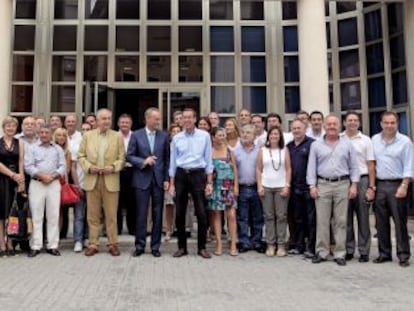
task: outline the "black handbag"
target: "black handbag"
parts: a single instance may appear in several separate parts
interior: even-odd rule
[[[7,233],[8,238],[15,240],[28,240],[33,231],[33,226],[32,219],[27,196],[25,193],[20,193],[16,192],[9,215],[7,221],[6,225]]]

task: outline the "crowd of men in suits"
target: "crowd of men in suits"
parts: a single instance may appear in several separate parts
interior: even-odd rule
[[[395,222],[396,252],[401,267],[409,267],[410,247],[407,225],[409,202],[409,186],[414,174],[414,160],[413,145],[409,137],[398,132],[398,115],[390,111],[383,113],[381,120],[382,131],[371,138],[361,132],[360,115],[351,111],[341,119],[334,115],[323,116],[319,111],[311,112],[299,111],[290,125],[291,132],[281,132],[278,144],[287,162],[279,160],[277,168],[270,150],[272,168],[266,173],[267,152],[274,128],[282,129],[282,117],[272,112],[266,117],[254,115],[247,109],[241,109],[236,127],[241,131],[233,145],[228,145],[236,160],[238,172],[237,199],[238,254],[253,250],[270,256],[276,256],[302,255],[316,264],[332,259],[340,266],[353,259],[357,248],[360,263],[368,262],[371,248],[370,209],[373,205],[378,242],[378,255],[372,262],[381,263],[392,261],[392,252],[390,217]],[[187,108],[174,114],[174,123],[182,129],[172,140],[161,128],[161,112],[156,108],[148,108],[144,115],[145,127],[132,132],[132,118],[125,113],[117,119],[119,131],[112,130],[112,111],[102,108],[94,115],[88,115],[79,132],[76,115],[67,115],[63,125],[59,117],[53,115],[49,121],[28,117],[23,120],[22,133],[17,136],[24,144],[24,166],[35,231],[31,237],[29,257],[37,256],[43,247],[43,222],[46,205],[47,231],[47,252],[58,257],[60,180],[63,176],[82,189],[82,199],[74,207],[74,252],[82,252],[86,235],[88,239],[84,255],[93,256],[100,251],[99,242],[103,223],[107,240],[108,252],[113,256],[119,256],[118,235],[122,230],[124,207],[128,232],[135,235],[135,249],[132,256],[139,257],[145,253],[147,237],[147,220],[150,212],[152,222],[150,249],[154,257],[161,257],[164,198],[165,192],[174,197],[176,230],[178,247],[173,257],[187,256],[186,216],[189,196],[193,203],[198,226],[197,255],[207,259],[212,257],[206,247],[209,225],[206,197],[212,194],[215,178],[212,157],[213,144],[208,130],[220,126],[220,116],[214,112],[200,119],[192,108]],[[54,129],[66,127],[71,163],[68,170],[64,152],[55,146],[52,137]],[[273,192],[282,195],[273,201],[274,215],[269,216],[269,202],[262,200],[266,193]],[[278,174],[281,163],[285,165],[277,186],[266,186],[268,175]],[[289,240],[285,242],[286,226],[289,232]],[[207,131],[202,128],[201,121],[207,123]],[[272,222],[277,224],[277,228],[271,232]],[[354,214],[358,229],[355,235]],[[14,177],[5,170],[3,174]],[[258,155],[261,165],[258,171]],[[263,226],[267,235],[263,238]]]

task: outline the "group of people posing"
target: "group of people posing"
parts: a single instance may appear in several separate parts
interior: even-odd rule
[[[133,132],[131,116],[124,114],[118,118],[118,131],[112,130],[112,112],[105,108],[87,117],[80,133],[75,115],[66,116],[63,127],[59,117],[53,116],[47,125],[44,119],[28,117],[23,120],[21,134],[15,135],[19,124],[14,117],[6,117],[2,123],[4,135],[0,140],[0,196],[5,199],[0,204],[0,255],[14,254],[14,246],[6,242],[4,226],[15,192],[28,192],[34,230],[27,248],[29,257],[38,256],[45,243],[46,252],[56,256],[61,255],[58,249],[62,212],[60,201],[61,182],[70,182],[82,189],[82,198],[74,207],[74,252],[82,252],[87,230],[88,241],[84,254],[92,257],[99,252],[99,240],[103,222],[108,242],[108,252],[119,257],[118,233],[122,231],[123,217],[122,208],[126,209],[128,232],[135,235],[135,249],[132,256],[139,257],[145,253],[148,230],[148,214],[151,218],[150,249],[153,257],[159,257],[163,230],[167,241],[174,232],[174,215],[178,247],[173,257],[188,255],[186,224],[190,199],[197,219],[197,255],[207,259],[212,257],[206,247],[208,235],[215,240],[214,255],[223,255],[222,231],[227,230],[231,257],[252,250],[270,256],[302,255],[316,264],[332,258],[340,266],[353,259],[357,248],[359,263],[368,262],[371,248],[370,207],[374,210],[378,242],[378,254],[373,263],[392,261],[390,218],[395,222],[396,252],[401,267],[409,267],[410,249],[407,221],[409,202],[407,194],[414,171],[414,154],[411,139],[398,131],[398,114],[389,111],[383,114],[381,120],[382,131],[370,138],[360,131],[360,115],[350,110],[341,121],[335,114],[324,117],[320,111],[311,112],[299,111],[290,125],[291,132],[283,132],[279,114],[253,115],[246,109],[240,110],[238,120],[228,117],[221,128],[219,115],[213,111],[206,117],[198,117],[191,107],[175,112],[168,132],[161,130],[161,113],[156,107],[145,111],[145,127]],[[42,235],[46,215],[46,238]],[[356,214],[357,234],[353,226]]]

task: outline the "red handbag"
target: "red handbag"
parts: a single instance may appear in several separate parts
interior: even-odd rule
[[[61,205],[71,205],[75,204],[79,202],[81,198],[81,193],[80,189],[76,186],[72,184],[65,183],[61,185]]]

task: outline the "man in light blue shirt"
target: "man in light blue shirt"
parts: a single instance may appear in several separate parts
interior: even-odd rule
[[[256,164],[259,147],[254,144],[255,134],[255,127],[251,124],[242,126],[241,143],[237,145],[234,151],[238,170],[239,192],[237,214],[238,238],[238,244],[239,252],[243,253],[253,249],[260,253],[264,253],[265,249],[262,242],[262,231],[264,223],[262,207],[257,189],[256,170]]]
[[[58,250],[59,236],[59,218],[61,185],[58,178],[65,176],[66,172],[64,153],[62,148],[52,142],[52,136],[51,129],[47,127],[40,128],[40,141],[32,146],[25,155],[25,171],[31,178],[29,189],[29,199],[33,222],[33,233],[30,240],[31,251],[29,253],[28,257],[34,257],[39,254],[43,244],[43,220],[46,208],[47,224],[47,252],[55,256],[61,256]]]
[[[316,254],[312,261],[314,263],[319,263],[326,260],[330,252],[330,230],[331,218],[333,218],[335,242],[336,242],[334,253],[335,261],[338,265],[342,266],[346,265],[345,256],[346,235],[348,200],[356,197],[357,193],[357,184],[360,180],[360,176],[356,152],[351,142],[339,138],[339,133],[340,123],[339,118],[333,115],[328,115],[324,122],[324,126],[326,133],[323,139],[315,141],[311,146],[307,170],[307,182],[310,188],[310,195],[315,200],[317,217]]]
[[[173,139],[171,148],[169,173],[170,179],[170,193],[176,197],[176,224],[178,236],[178,250],[172,255],[175,257],[181,257],[187,255],[187,239],[185,229],[185,219],[189,192],[193,200],[198,223],[198,255],[207,259],[212,257],[206,250],[207,216],[204,196],[212,194],[212,179],[213,175],[212,150],[211,138],[207,132],[200,130],[195,127],[196,119],[196,112],[190,108],[186,108],[183,112],[183,126],[184,130],[178,134]]]
[[[382,117],[381,122],[382,132],[373,136],[372,140],[374,148],[374,155],[376,163],[376,173],[377,181],[376,185],[375,212],[377,229],[379,253],[379,257],[374,260],[374,263],[383,263],[392,260],[392,249],[390,233],[390,216],[393,218],[395,226],[395,232],[397,244],[397,254],[400,266],[405,267],[409,266],[410,248],[409,238],[407,228],[407,214],[408,210],[407,199],[407,189],[413,176],[413,167],[414,155],[412,142],[408,137],[398,132],[398,115],[393,112],[385,112]]]

